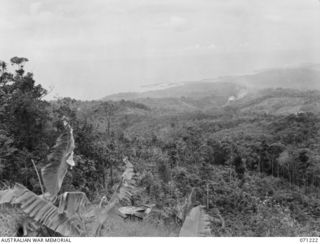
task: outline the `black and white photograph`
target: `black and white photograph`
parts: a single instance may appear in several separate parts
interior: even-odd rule
[[[77,237],[89,237],[105,243],[113,237],[131,237],[126,243],[138,237],[158,237],[151,240],[193,240],[179,237],[196,237],[201,240],[222,240],[232,237],[246,237],[257,241],[277,237],[293,237],[296,243],[320,243],[320,120],[320,0],[31,0],[0,0],[0,242],[48,242],[52,243],[71,242]]]

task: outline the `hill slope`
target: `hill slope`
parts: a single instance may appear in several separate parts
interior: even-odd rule
[[[121,93],[108,96],[102,99],[103,101],[110,100],[117,101],[125,99],[130,100],[144,104],[148,106],[152,109],[164,112],[183,112],[206,111],[215,111],[227,105],[233,104],[240,99],[241,106],[246,106],[245,110],[263,111],[271,113],[294,113],[302,111],[320,112],[318,101],[318,93],[308,93],[307,90],[320,90],[320,65],[303,65],[305,66],[278,69],[271,69],[248,75],[231,76],[212,79],[203,80],[196,82],[188,82],[182,83],[159,90],[154,90],[137,93]],[[277,89],[275,88],[282,88],[282,90]]]
[[[256,89],[275,88],[286,88],[304,90],[320,90],[320,66],[314,65],[304,65],[306,66],[277,69],[271,69],[248,75],[224,77],[220,78],[220,81],[235,83],[244,85],[250,88]]]
[[[243,98],[235,101],[230,102],[227,107],[235,109],[239,112],[247,112],[264,113],[280,115],[292,114],[296,114],[302,112],[307,112],[320,113],[320,91],[303,91],[288,89],[276,88],[278,89],[267,89],[261,90],[257,92],[249,94]]]

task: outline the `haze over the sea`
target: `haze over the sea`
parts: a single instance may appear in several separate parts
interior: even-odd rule
[[[2,0],[0,11],[0,59],[7,61],[14,56],[23,56],[31,59],[27,69],[35,73],[35,78],[46,88],[55,88],[49,97],[66,96],[82,99],[97,99],[112,93],[138,90],[141,85],[162,82],[174,82],[196,80],[229,74],[244,73],[259,69],[309,62],[320,62],[320,4],[318,0],[270,0],[266,1],[248,0],[120,0],[92,0],[88,1],[70,0]]]

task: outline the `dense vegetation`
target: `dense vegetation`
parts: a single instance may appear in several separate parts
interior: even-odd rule
[[[131,204],[156,203],[156,210],[145,220],[162,227],[157,232],[145,223],[127,223],[133,231],[127,232],[110,230],[109,235],[141,235],[142,229],[151,231],[142,235],[176,235],[179,227],[179,208],[194,187],[195,201],[207,207],[207,211],[212,217],[211,225],[213,236],[281,236],[318,235],[320,171],[320,117],[318,113],[305,112],[289,114],[268,113],[254,109],[243,109],[257,104],[257,97],[246,97],[236,105],[221,106],[210,111],[182,111],[174,113],[152,108],[145,104],[132,101],[80,101],[69,98],[65,98],[50,102],[43,99],[47,91],[35,82],[32,74],[24,72],[24,64],[28,59],[15,57],[10,61],[16,70],[12,73],[8,71],[6,63],[1,62],[0,79],[0,171],[2,187],[10,186],[15,182],[21,183],[36,193],[42,193],[32,160],[38,169],[46,162],[48,153],[62,129],[61,118],[67,116],[74,130],[76,167],[69,171],[63,185],[63,191],[84,191],[92,202],[98,202],[102,196],[110,197],[123,170],[122,158],[127,155],[137,171],[139,192],[133,198]],[[310,93],[278,89],[264,92],[266,97],[305,97]],[[221,95],[217,104],[224,104],[228,101],[221,102]]]

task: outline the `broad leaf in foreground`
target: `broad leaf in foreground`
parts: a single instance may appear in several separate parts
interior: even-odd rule
[[[152,204],[150,205],[132,206],[127,206],[121,207],[119,208],[119,212],[126,218],[130,216],[134,216],[142,219],[152,211],[152,209],[155,205],[156,204]]]
[[[211,235],[210,222],[210,217],[209,215],[205,213],[203,206],[198,206],[193,208],[192,208],[185,220],[179,234],[180,237],[185,237],[189,236],[192,237],[209,236]]]
[[[65,192],[59,196],[59,206],[58,210],[59,214],[63,214],[64,213],[68,216],[72,216],[76,214],[80,214],[78,215],[81,216],[85,215],[88,210],[91,206],[91,204],[87,197],[85,193],[81,192]]]
[[[96,236],[100,235],[100,230],[110,214],[122,215],[120,211],[118,210],[121,206],[119,201],[130,201],[131,198],[135,191],[135,187],[136,181],[134,178],[135,174],[133,165],[129,161],[127,158],[124,158],[124,162],[126,166],[126,168],[123,174],[120,182],[112,196],[109,202],[105,208],[98,208],[95,213],[97,222],[93,228],[94,233],[91,233]]]
[[[177,216],[183,223],[187,215],[190,211],[194,205],[195,203],[194,201],[196,193],[195,188],[192,188],[191,192],[187,198],[185,200],[184,204],[180,206],[178,204],[177,209]]]
[[[86,234],[85,228],[82,222],[78,217],[74,215],[69,217],[65,214],[59,214],[58,208],[50,202],[39,196],[30,191],[22,185],[16,184],[14,188],[2,191],[0,191],[0,204],[6,204],[17,205],[29,218],[38,223],[45,226],[54,231],[64,236],[82,236]]]
[[[135,190],[135,186],[136,182],[134,178],[135,174],[133,165],[131,164],[127,158],[124,158],[124,162],[126,166],[126,168],[123,174],[120,182],[112,196],[110,200],[108,205],[113,205],[117,204],[121,201],[127,201],[129,202]]]
[[[51,200],[55,198],[60,190],[64,178],[67,172],[68,166],[75,166],[73,159],[73,151],[75,147],[73,135],[73,130],[68,122],[64,121],[64,131],[58,138],[51,152],[48,156],[48,164],[44,167],[41,170],[42,177],[45,188],[45,194],[44,194],[46,198]]]

